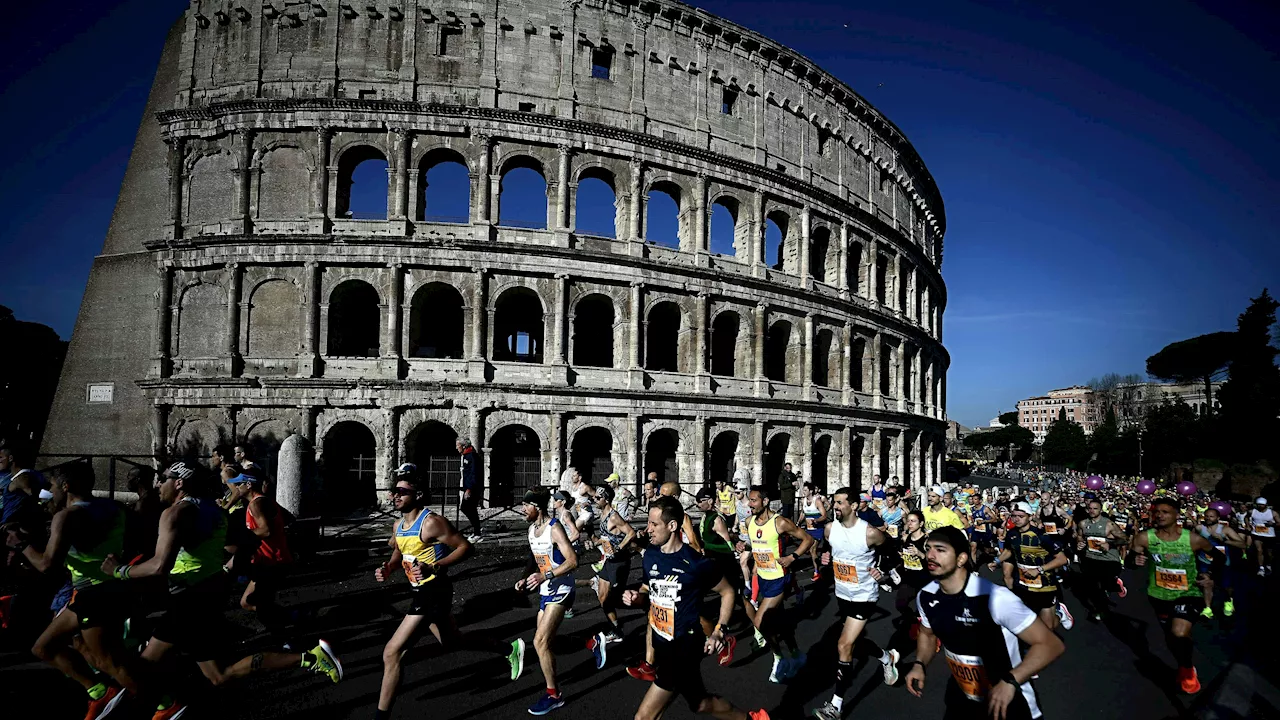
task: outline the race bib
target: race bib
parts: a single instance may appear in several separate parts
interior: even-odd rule
[[[608,557],[614,555],[615,550],[609,538],[602,536],[599,540],[598,546],[604,556]]]
[[[1022,585],[1029,588],[1042,588],[1044,579],[1043,572],[1036,566],[1018,564],[1019,580]],[[1030,573],[1033,571],[1040,571],[1033,575]]]
[[[909,555],[905,554],[902,556],[904,568],[911,570],[922,570],[923,566],[921,558],[917,555]]]
[[[679,599],[680,583],[666,580],[653,580],[649,582],[650,592],[649,625],[657,635],[667,640],[672,640],[675,636],[675,608]]]
[[[1046,521],[1043,523],[1044,527],[1044,532],[1052,534],[1057,534],[1057,523],[1050,521]]]
[[[416,587],[425,583],[427,579],[426,577],[419,581],[413,581],[411,578],[411,569],[417,562],[417,557],[413,555],[402,554],[402,568],[407,578],[410,578],[410,583]]]
[[[755,564],[757,570],[773,570],[779,568],[775,554],[768,551],[753,551],[753,555]]]
[[[534,556],[540,574],[544,575],[548,572],[553,570],[554,566],[550,555],[545,554],[535,553]]]
[[[1254,535],[1265,537],[1274,537],[1275,531],[1273,527],[1265,525],[1255,525],[1253,532]]]
[[[886,532],[889,537],[894,538],[898,538],[899,534],[899,530],[898,526],[894,524],[886,525]]]
[[[816,529],[815,521],[812,519],[805,519],[806,529],[811,530]]]
[[[975,532],[981,533],[985,533],[987,529],[987,524],[982,521],[975,521],[974,528]]]
[[[1094,553],[1104,553],[1108,549],[1103,546],[1106,544],[1106,537],[1087,537],[1086,540],[1088,551]]]
[[[978,702],[985,701],[990,689],[990,684],[987,678],[982,660],[979,656],[958,654],[944,648],[946,659],[953,677],[959,688],[969,700]]]
[[[851,563],[845,563],[837,560],[833,562],[835,582],[849,584],[856,584],[859,582],[857,570],[855,565]]]
[[[1157,587],[1163,589],[1173,591],[1186,591],[1190,588],[1186,570],[1182,569],[1171,569],[1158,566],[1155,569],[1155,582]]]

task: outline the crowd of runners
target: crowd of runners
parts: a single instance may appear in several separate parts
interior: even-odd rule
[[[579,589],[592,588],[602,621],[586,643],[597,669],[619,664],[649,687],[637,709],[593,708],[597,715],[659,718],[678,696],[696,713],[737,720],[768,718],[765,709],[741,709],[706,686],[700,665],[705,656],[730,667],[740,646],[773,654],[767,682],[788,683],[809,662],[785,603],[804,603],[804,592],[832,592],[840,625],[831,696],[811,714],[821,720],[843,718],[858,659],[877,662],[884,684],[921,696],[934,655],[943,654],[947,669],[946,718],[1033,718],[1043,714],[1033,683],[1063,653],[1074,621],[1063,592],[1070,583],[1096,622],[1130,591],[1121,576],[1131,562],[1133,590],[1145,593],[1163,629],[1182,693],[1200,692],[1190,629],[1198,619],[1235,613],[1233,589],[1243,573],[1270,574],[1276,516],[1262,496],[1246,507],[1196,494],[1184,496],[1115,477],[1090,486],[1076,473],[1020,473],[1014,485],[979,488],[967,482],[912,491],[876,475],[867,489],[840,488],[826,494],[812,483],[797,483],[793,498],[740,472],[714,486],[687,488],[651,475],[635,493],[615,476],[593,485],[570,469],[559,486],[529,490],[519,506],[527,523],[528,565],[509,581],[514,591],[538,596],[530,633],[511,641],[460,631],[453,615],[455,566],[476,562],[484,532],[473,510],[469,536],[431,506],[430,490],[416,467],[407,463],[393,472],[389,501],[398,517],[388,529],[386,560],[371,571],[378,582],[407,582],[411,600],[382,652],[382,687],[370,715],[390,718],[405,668],[405,654],[427,631],[446,649],[466,646],[506,660],[513,682],[524,674],[530,641],[546,686],[527,710],[545,716],[571,701],[557,674],[556,635],[578,601]],[[340,649],[321,639],[306,652],[293,649],[296,617],[275,602],[293,559],[285,529],[292,519],[264,488],[264,473],[243,447],[216,449],[207,462],[175,462],[152,479],[139,471],[131,484],[139,499],[127,506],[94,495],[95,477],[88,463],[69,463],[39,476],[0,448],[0,496],[8,555],[3,582],[20,591],[0,599],[0,626],[39,617],[47,623],[31,651],[86,692],[87,718],[181,718],[188,706],[182,662],[191,661],[214,688],[256,672],[293,670],[336,683],[344,678]],[[249,580],[238,601],[260,621],[278,649],[223,663],[226,651],[218,630],[233,577]],[[895,601],[894,637],[882,647],[864,633],[884,594]],[[620,609],[643,609],[645,622],[626,628]],[[617,650],[628,635],[644,648],[631,658]],[[32,613],[30,605],[53,597],[47,613]]]

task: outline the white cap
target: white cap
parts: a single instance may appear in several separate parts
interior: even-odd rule
[[[1031,507],[1026,501],[1021,501],[1014,504],[1012,510],[1016,511],[1020,511],[1031,515],[1033,511]]]
[[[1269,503],[1265,497],[1257,497],[1254,504],[1263,505],[1268,505]]]
[[[406,462],[399,466],[393,473],[394,476],[415,475],[417,474],[417,467],[415,464]]]
[[[935,494],[940,496],[945,494],[942,487],[938,486],[933,486],[929,488],[929,494]]]
[[[39,502],[46,502],[52,499],[53,495],[50,491],[42,488],[39,492]]]

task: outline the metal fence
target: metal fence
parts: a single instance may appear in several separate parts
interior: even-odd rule
[[[77,462],[88,462],[93,466],[96,475],[95,490],[101,490],[103,473],[106,477],[106,496],[114,500],[118,490],[127,490],[126,480],[129,471],[134,468],[140,468],[154,473],[162,464],[164,459],[158,456],[131,456],[96,454],[75,455],[61,454],[40,454],[36,456],[37,471],[47,475],[50,471]]]

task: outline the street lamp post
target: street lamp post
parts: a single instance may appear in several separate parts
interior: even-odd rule
[[[1140,427],[1137,434],[1138,442],[1138,475],[1140,479],[1143,477],[1142,468],[1143,451],[1142,446],[1142,430]]]

